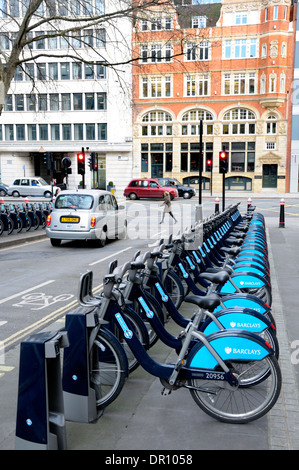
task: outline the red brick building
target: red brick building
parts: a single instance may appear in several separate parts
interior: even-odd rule
[[[214,193],[222,190],[222,180],[218,167],[219,153],[224,147],[229,155],[229,170],[226,176],[226,187],[230,190],[245,190],[255,192],[276,191],[280,193],[288,191],[288,119],[293,68],[294,33],[293,28],[293,7],[289,0],[249,1],[224,0],[220,3],[212,3],[206,0],[174,0],[171,5],[154,9],[134,25],[133,44],[137,59],[133,66],[133,176],[152,177],[174,177],[185,183],[198,184],[200,122],[203,126],[203,189],[210,189],[211,177],[207,162],[213,160],[212,184]]]

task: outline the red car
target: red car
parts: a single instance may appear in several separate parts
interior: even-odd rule
[[[170,194],[170,198],[173,199],[178,196],[178,193],[176,187],[172,186],[169,187],[161,186],[156,179],[146,178],[136,178],[131,181],[124,191],[124,196],[134,200],[141,198],[163,198],[165,191],[168,191]]]

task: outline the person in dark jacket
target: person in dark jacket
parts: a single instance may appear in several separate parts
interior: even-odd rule
[[[164,218],[166,213],[168,213],[174,220],[176,224],[177,222],[177,221],[172,212],[172,209],[170,195],[168,191],[165,191],[164,194],[164,199],[162,204],[160,205],[163,206],[164,206],[162,217],[160,224],[164,222]]]

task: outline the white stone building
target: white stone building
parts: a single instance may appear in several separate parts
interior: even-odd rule
[[[106,59],[111,63],[123,63],[131,57],[131,23],[129,19],[120,18],[115,22],[110,22],[87,30],[70,33],[67,40],[63,37],[48,37],[53,29],[64,29],[66,24],[46,23],[32,31],[33,38],[40,37],[23,54],[30,57],[37,53],[41,54],[37,59],[26,62],[17,71],[11,85],[0,120],[0,181],[10,185],[16,177],[40,175],[49,182],[52,175],[47,169],[45,154],[50,153],[54,162],[53,177],[59,185],[65,182],[65,173],[62,163],[63,157],[69,157],[72,163],[71,172],[68,176],[68,188],[79,186],[82,177],[77,171],[77,155],[83,148],[85,152],[85,188],[95,187],[106,188],[107,183],[113,180],[117,195],[122,195],[123,189],[131,178],[132,162],[131,65],[118,65],[114,67],[103,66],[100,62]],[[24,0],[0,0],[0,50],[2,58],[10,49],[18,28],[17,23],[22,21]],[[53,5],[57,8],[57,14],[68,12],[59,10],[76,4],[78,8],[78,19],[82,13],[84,2],[77,1],[60,3],[55,1]],[[107,14],[113,7],[111,0],[93,0],[93,8],[101,7]],[[98,171],[90,171],[88,163],[91,151],[98,155]],[[77,55],[84,59],[97,61],[93,66],[75,59]],[[46,6],[42,5],[40,11],[42,17],[47,15]],[[17,20],[12,22],[9,15]]]

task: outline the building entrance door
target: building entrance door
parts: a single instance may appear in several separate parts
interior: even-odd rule
[[[154,178],[159,178],[163,177],[163,153],[151,153],[151,177]]]
[[[264,164],[263,167],[263,174],[262,187],[265,188],[277,188],[277,164]]]
[[[104,155],[98,155],[98,168],[96,172],[93,172],[93,181],[94,185],[93,186],[94,188],[98,188],[104,190],[106,190],[106,156]]]

